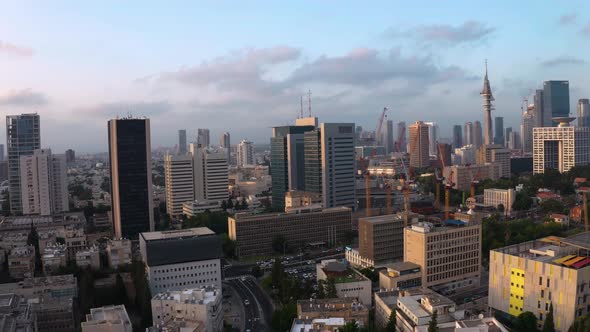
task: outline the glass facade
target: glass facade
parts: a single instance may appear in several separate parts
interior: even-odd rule
[[[504,145],[504,128],[503,117],[495,117],[495,121],[494,122],[495,126],[494,131],[495,135],[494,136],[494,144]]]
[[[316,130],[305,133],[304,137],[305,171],[305,191],[322,194],[322,177],[321,144],[321,139],[320,130]]]
[[[569,92],[569,81],[544,81],[543,102],[543,108],[544,112],[548,112],[551,118],[558,117],[568,117],[570,113]],[[557,123],[553,123],[549,126],[557,126]]]

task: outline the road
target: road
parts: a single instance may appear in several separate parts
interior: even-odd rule
[[[228,286],[236,290],[241,299],[242,304],[244,307],[245,317],[244,321],[245,325],[243,331],[270,331],[267,324],[271,320],[273,310],[272,305],[255,280],[250,277],[238,278],[240,279],[226,280],[224,283]],[[250,303],[246,305],[246,300]]]

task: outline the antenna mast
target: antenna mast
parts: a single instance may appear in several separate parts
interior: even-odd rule
[[[303,118],[303,96],[300,96],[300,118]]]
[[[311,90],[308,90],[308,95],[307,93],[308,99],[308,107],[309,117],[313,116],[312,115],[311,108],[311,94],[312,96]]]

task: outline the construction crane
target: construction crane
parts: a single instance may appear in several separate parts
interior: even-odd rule
[[[453,173],[453,169],[451,167],[449,175],[445,182],[445,220],[449,220],[450,210],[450,191],[454,184],[452,182]]]
[[[476,173],[475,176],[472,176],[472,180],[470,186],[470,197],[475,198],[475,190],[480,181],[479,182],[480,169],[478,168]],[[471,172],[470,174],[472,174]]]
[[[378,125],[377,127],[375,140],[374,147],[372,153],[371,159],[374,159],[376,155],[377,150],[378,142],[381,138],[382,128],[384,120],[386,116],[386,112],[388,111],[388,107],[384,107],[384,108],[379,119]]]

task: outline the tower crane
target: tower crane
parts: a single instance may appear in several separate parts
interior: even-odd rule
[[[381,139],[382,128],[384,120],[386,116],[386,112],[388,111],[388,107],[384,107],[384,108],[379,119],[378,125],[377,127],[375,140],[374,147],[372,153],[371,160],[372,158],[373,160],[376,155],[378,143],[378,140]]]

